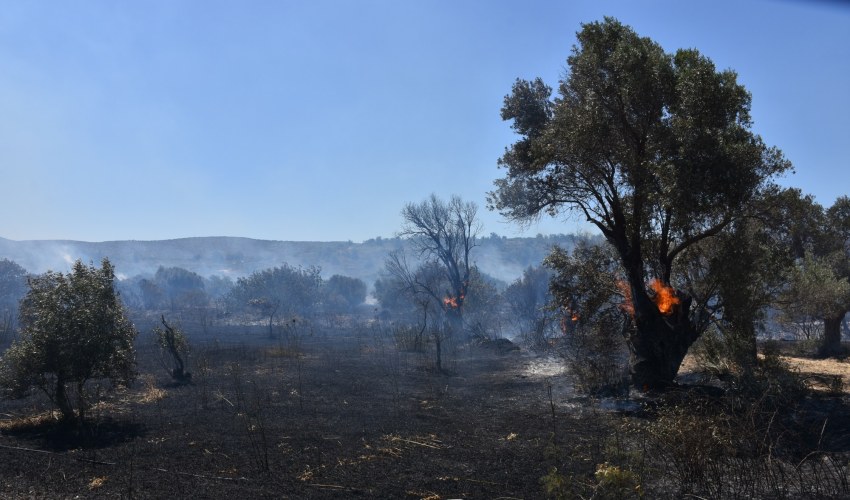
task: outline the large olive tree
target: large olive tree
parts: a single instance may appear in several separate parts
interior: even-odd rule
[[[104,259],[100,268],[85,265],[77,260],[69,274],[49,271],[42,275],[30,278],[29,290],[20,305],[20,339],[13,343],[3,357],[3,377],[5,384],[19,390],[35,387],[43,391],[58,408],[66,421],[84,421],[89,399],[86,393],[86,385],[89,380],[108,379],[115,384],[129,382],[135,375],[135,352],[133,343],[136,336],[136,330],[127,318],[115,288],[114,268],[108,260]]]
[[[639,37],[632,29],[611,18],[583,25],[555,99],[543,80],[518,80],[505,100],[501,115],[521,138],[508,148],[499,163],[507,172],[489,195],[490,206],[513,220],[527,221],[543,214],[576,213],[595,225],[617,252],[634,309],[633,328],[627,340],[631,353],[630,369],[633,383],[641,388],[661,388],[672,382],[689,347],[700,335],[691,318],[691,298],[680,293],[675,307],[659,311],[650,282],[670,287],[677,258],[692,245],[726,231],[732,222],[746,215],[753,200],[773,186],[771,179],[791,167],[778,149],[768,147],[751,129],[750,110],[751,97],[731,70],[718,71],[711,60],[692,49],[681,49],[670,55],[651,39]]]

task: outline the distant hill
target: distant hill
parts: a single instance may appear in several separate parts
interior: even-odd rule
[[[374,239],[361,243],[343,242],[302,242],[259,240],[233,237],[199,237],[156,241],[133,241],[89,242],[54,240],[17,241],[0,238],[0,259],[7,258],[18,263],[30,272],[39,273],[49,270],[66,271],[75,260],[98,263],[106,256],[111,260],[120,277],[153,274],[159,266],[185,268],[203,276],[218,275],[237,277],[285,263],[296,266],[319,266],[324,278],[339,274],[361,278],[371,286],[382,271],[387,253],[405,247],[406,241],[398,238]],[[555,244],[571,248],[579,237],[572,235],[539,236],[531,238],[509,238],[492,235],[478,240],[479,246],[473,250],[473,258],[483,271],[503,281],[510,282],[520,276],[523,269],[531,265],[538,265]]]

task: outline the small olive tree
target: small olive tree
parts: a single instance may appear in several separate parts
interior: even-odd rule
[[[137,333],[125,314],[122,304],[115,290],[114,266],[105,258],[100,268],[77,261],[69,274],[51,271],[29,279],[29,290],[20,303],[20,339],[13,343],[3,357],[3,383],[17,394],[22,394],[34,386],[44,392],[55,406],[61,411],[63,420],[84,422],[88,401],[85,384],[90,380],[109,379],[114,385],[129,383],[135,376],[135,352],[133,343]]]

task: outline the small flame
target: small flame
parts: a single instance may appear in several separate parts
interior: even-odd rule
[[[443,300],[445,306],[452,309],[456,309],[460,307],[459,301],[457,297],[450,296],[446,296]],[[464,295],[460,295],[460,301],[464,300]]]
[[[654,300],[660,312],[664,315],[669,315],[673,313],[673,307],[680,304],[680,300],[675,294],[675,290],[671,287],[666,285],[658,279],[654,279],[650,284],[655,294]]]
[[[567,334],[578,322],[580,318],[577,312],[569,307],[564,306],[563,309],[564,314],[561,316],[560,323],[561,330],[563,334]]]

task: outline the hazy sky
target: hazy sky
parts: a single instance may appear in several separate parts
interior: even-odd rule
[[[127,2],[81,0],[73,2],[3,1],[0,10],[0,165],[2,180],[0,236],[12,239],[73,239],[91,241],[222,235],[284,240],[355,240],[392,236],[401,224],[399,210],[407,201],[420,201],[433,192],[445,198],[455,193],[480,205],[485,233],[518,234],[518,229],[485,209],[485,194],[500,174],[495,161],[515,138],[499,116],[502,100],[516,78],[540,77],[556,87],[581,24],[612,15],[670,51],[694,46],[722,68],[733,68],[753,95],[754,130],[786,153],[798,172],[782,182],[800,187],[826,206],[850,189],[850,7],[840,2],[775,0],[753,1],[549,1],[246,1],[174,0]],[[579,222],[547,219],[521,234],[571,232],[582,226]]]

